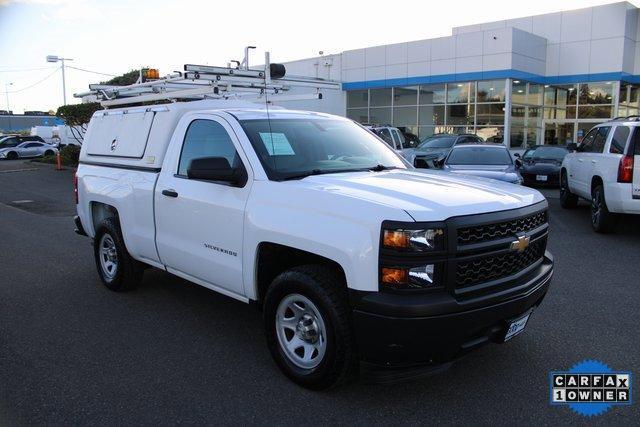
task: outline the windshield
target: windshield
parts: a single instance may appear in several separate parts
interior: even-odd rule
[[[389,168],[407,168],[402,160],[381,141],[362,128],[351,121],[325,118],[275,119],[242,120],[241,123],[270,179],[277,180],[302,177],[313,174],[368,170],[374,168],[378,170]]]
[[[529,160],[530,159],[545,159],[556,160],[560,161],[564,159],[565,155],[568,154],[568,149],[561,147],[555,147],[545,146],[543,147],[539,147],[532,149],[527,150],[523,155],[523,159]]]
[[[461,147],[453,150],[450,154],[446,162],[448,165],[508,165],[513,164],[508,150],[504,149],[489,147]]]
[[[452,147],[457,137],[429,137],[423,140],[423,142],[419,144],[417,148],[448,148]]]

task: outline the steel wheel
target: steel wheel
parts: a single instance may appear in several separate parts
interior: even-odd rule
[[[603,209],[603,201],[601,197],[601,191],[594,191],[592,196],[591,209],[592,224],[598,224],[600,219],[601,214]]]
[[[278,341],[283,352],[292,363],[303,369],[313,369],[321,363],[325,354],[327,345],[327,335],[324,321],[316,305],[303,295],[297,294],[289,294],[279,303],[276,313],[276,326]]]
[[[103,273],[107,279],[114,279],[118,270],[118,261],[116,245],[113,239],[109,234],[105,233],[102,237],[99,244],[99,251],[100,263]]]

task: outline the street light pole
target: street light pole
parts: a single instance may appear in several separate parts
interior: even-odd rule
[[[7,108],[7,112],[10,112],[9,93],[8,88],[14,84],[11,82],[9,83],[5,83],[5,91]]]
[[[63,93],[63,105],[67,105],[66,98],[66,92],[65,69],[65,61],[70,61],[74,60],[70,58],[65,58],[59,57],[55,55],[48,55],[46,58],[47,62],[58,63],[56,62],[61,62],[62,81]]]

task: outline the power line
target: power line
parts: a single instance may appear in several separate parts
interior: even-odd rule
[[[77,70],[90,73],[102,75],[111,77],[115,77],[115,75],[105,73],[89,70],[68,65],[65,67],[70,68],[76,70]]]
[[[54,71],[42,79],[24,88],[12,91],[8,91],[9,94],[22,92],[26,90],[30,89],[37,85],[38,85],[48,79],[56,73],[62,67],[57,67]]]
[[[41,70],[52,69],[55,67],[34,67],[32,68],[20,68],[10,69],[4,70],[0,69],[0,73],[22,72],[36,71]]]

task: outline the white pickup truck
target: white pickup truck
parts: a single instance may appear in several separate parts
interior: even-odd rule
[[[415,365],[442,366],[486,342],[503,342],[520,333],[548,290],[553,271],[553,259],[546,249],[548,233],[547,202],[539,192],[520,186],[439,172],[418,172],[376,136],[350,120],[320,113],[292,111],[236,101],[210,100],[97,111],[92,118],[81,151],[76,180],[77,208],[76,231],[93,239],[97,269],[103,284],[115,292],[133,287],[142,279],[144,269],[153,266],[243,302],[256,302],[262,307],[268,346],[278,366],[292,380],[311,389],[327,388],[349,377],[359,366],[393,368],[395,372],[415,372]]]

